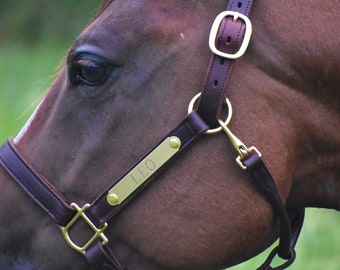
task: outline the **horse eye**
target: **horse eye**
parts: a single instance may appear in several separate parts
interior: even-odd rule
[[[105,60],[96,56],[90,55],[80,55],[71,65],[69,71],[70,79],[72,83],[77,86],[80,85],[93,86],[97,86],[105,82],[109,75],[112,68]]]

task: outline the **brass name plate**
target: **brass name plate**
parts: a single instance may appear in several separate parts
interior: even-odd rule
[[[161,167],[172,157],[178,152],[181,145],[181,140],[177,137],[173,136],[166,139],[160,144],[149,154],[141,161],[119,181],[113,188],[109,190],[107,197],[107,202],[111,205],[115,206],[120,204],[129,196],[140,186],[147,180]]]

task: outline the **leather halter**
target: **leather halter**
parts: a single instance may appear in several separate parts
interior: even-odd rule
[[[210,40],[210,47],[214,53],[209,66],[198,108],[190,113],[180,124],[171,131],[147,154],[134,166],[100,195],[94,202],[80,207],[74,203],[70,204],[66,198],[51,184],[23,159],[13,140],[9,139],[0,149],[0,163],[16,182],[42,207],[61,229],[67,242],[72,248],[85,256],[95,270],[121,270],[126,268],[120,264],[107,245],[108,240],[104,233],[109,221],[148,184],[152,183],[157,174],[153,174],[141,183],[120,201],[115,192],[119,185],[126,180],[126,176],[138,166],[141,162],[145,161],[161,148],[170,147],[168,157],[158,166],[152,162],[152,168],[158,172],[172,159],[177,156],[193,143],[198,137],[209,129],[213,129],[221,125],[223,129],[232,140],[237,151],[240,155],[238,159],[240,166],[247,170],[265,197],[269,201],[280,220],[280,242],[278,247],[274,249],[265,263],[259,268],[260,270],[283,269],[289,266],[295,259],[294,247],[303,223],[304,209],[299,210],[298,214],[291,220],[277,190],[274,180],[265,165],[258,151],[244,146],[219,119],[224,101],[227,95],[226,91],[235,59],[241,56],[245,50],[250,37],[248,16],[252,4],[252,0],[231,0],[228,5],[227,12],[222,12],[215,21]],[[68,233],[79,219],[83,219],[91,228],[94,232],[94,236],[82,247],[74,243]],[[276,254],[287,261],[283,265],[273,268],[269,265]]]

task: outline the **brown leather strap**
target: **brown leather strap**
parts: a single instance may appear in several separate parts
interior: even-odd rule
[[[287,268],[295,261],[296,255],[295,250],[295,246],[302,228],[303,223],[304,219],[305,211],[304,209],[299,209],[297,213],[293,218],[291,221],[292,235],[290,242],[290,246],[291,252],[290,257],[283,263],[282,264],[272,268],[271,264],[276,255],[278,255],[278,251],[279,247],[274,248],[266,260],[257,270],[282,270]]]
[[[127,270],[127,268],[126,267],[121,265],[114,255],[110,249],[98,242],[89,248],[85,255],[94,270]]]
[[[271,204],[276,214],[278,214],[280,223],[280,239],[279,246],[273,250],[264,264],[258,270],[264,270],[271,269],[270,263],[276,254],[283,259],[288,260],[280,266],[273,269],[284,269],[293,263],[295,259],[295,245],[302,227],[304,218],[304,209],[299,210],[297,214],[291,222],[284,204],[279,194],[274,181],[266,166],[260,156],[256,152],[246,158],[243,162],[255,182],[255,185],[259,188],[261,193],[266,197]]]
[[[263,161],[257,153],[254,153],[242,162],[247,166],[247,171],[249,171],[252,176],[252,179],[256,181],[255,185],[260,189],[260,191],[269,201],[278,215],[280,220],[280,240],[278,252],[281,258],[287,259],[291,257],[290,250],[291,230],[290,221],[289,217],[284,205],[278,192],[274,181],[271,175],[267,169]]]
[[[217,55],[213,55],[211,59],[203,88],[201,97],[197,111],[206,122],[210,128],[215,128],[219,126],[217,119],[221,119],[221,112],[223,103],[227,94],[227,86],[231,77],[233,67],[235,60],[231,59],[227,59]],[[232,17],[227,17],[222,22],[217,35],[216,44],[217,49],[226,53],[233,54],[238,51],[243,41],[245,30],[245,24],[240,20],[234,21]],[[249,0],[241,0],[237,1],[231,0],[227,6],[227,10],[242,13],[240,14],[248,15],[250,11],[253,1]]]
[[[121,204],[117,206],[113,206],[108,203],[106,198],[108,190],[115,186],[122,178],[130,172],[134,168],[132,168],[128,171],[103,193],[92,203],[91,207],[88,212],[89,215],[95,224],[100,227],[109,220],[116,214],[147,185],[159,174],[154,175],[142,186],[137,190]],[[181,139],[181,146],[179,150],[179,153],[183,152],[197,137],[208,129],[207,125],[196,112],[192,112],[174,129],[168,133],[167,137],[175,136]],[[150,153],[153,149],[149,153],[144,156],[141,160]],[[135,163],[138,164],[139,162]]]
[[[72,218],[75,214],[75,210],[70,205],[66,199],[62,194],[31,166],[30,166],[22,159],[11,138],[0,148],[0,163],[12,177],[39,206],[43,208],[54,221],[60,226],[65,226]]]

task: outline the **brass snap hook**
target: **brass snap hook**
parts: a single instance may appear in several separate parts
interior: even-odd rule
[[[234,148],[238,154],[238,156],[236,159],[237,164],[244,170],[248,169],[247,168],[243,163],[242,161],[250,155],[250,154],[256,152],[261,158],[261,154],[257,149],[257,148],[253,146],[249,148],[239,139],[235,136],[225,124],[222,120],[218,120],[219,123],[221,127],[226,134],[232,144]]]

